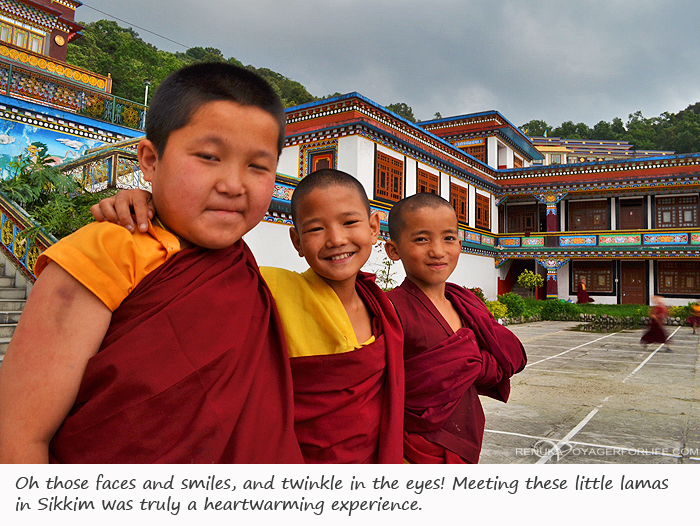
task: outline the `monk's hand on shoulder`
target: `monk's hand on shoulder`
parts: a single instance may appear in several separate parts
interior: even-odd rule
[[[130,189],[128,190],[121,190],[113,196],[104,199],[91,207],[90,211],[94,218],[99,222],[106,221],[122,225],[133,233],[136,223],[140,232],[146,232],[148,228],[148,220],[153,218],[155,213],[155,209],[150,192],[138,189]]]

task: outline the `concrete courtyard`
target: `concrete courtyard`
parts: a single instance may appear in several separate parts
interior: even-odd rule
[[[581,332],[572,330],[578,324],[570,322],[539,322],[508,327],[521,339],[528,355],[528,367],[512,379],[512,393],[507,405],[482,396],[486,420],[486,430],[480,463],[495,464],[575,463],[579,464],[618,463],[633,464],[679,463],[700,465],[700,335],[693,335],[690,327],[666,327],[672,338],[669,352],[655,344],[645,348],[639,343],[643,330],[626,330],[614,333]]]

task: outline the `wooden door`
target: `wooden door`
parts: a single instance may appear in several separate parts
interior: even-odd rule
[[[622,230],[644,229],[646,227],[645,222],[645,218],[643,202],[634,200],[636,201],[626,203],[625,201],[621,201],[619,211],[620,211],[618,228]]]
[[[647,301],[646,294],[647,285],[645,261],[621,261],[621,304],[646,304]]]

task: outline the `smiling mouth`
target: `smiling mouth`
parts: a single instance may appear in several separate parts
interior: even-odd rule
[[[344,253],[328,257],[327,259],[331,261],[339,261],[350,257],[354,254],[351,252],[347,252],[345,253]]]

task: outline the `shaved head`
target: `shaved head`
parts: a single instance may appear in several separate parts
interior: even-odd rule
[[[297,185],[292,195],[291,202],[291,214],[294,225],[297,226],[297,216],[300,204],[304,198],[313,190],[317,188],[326,188],[334,186],[342,186],[350,188],[356,191],[362,200],[366,207],[368,216],[370,215],[370,203],[363,186],[356,178],[349,174],[335,169],[321,169],[313,172],[301,180]]]
[[[406,225],[406,217],[410,214],[420,209],[427,208],[436,209],[442,207],[446,207],[454,212],[452,205],[446,200],[436,194],[430,193],[419,193],[403,199],[393,206],[389,214],[388,225],[390,237],[393,241],[398,241],[399,237],[403,231]]]

